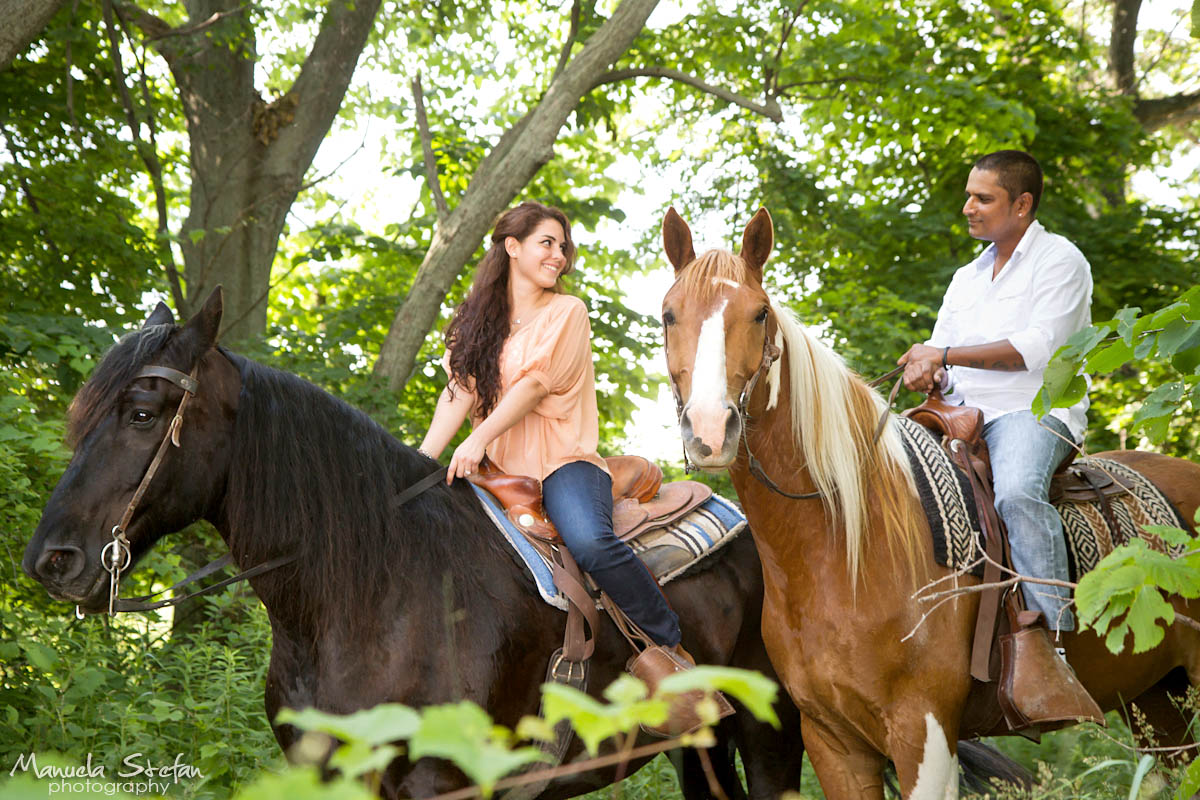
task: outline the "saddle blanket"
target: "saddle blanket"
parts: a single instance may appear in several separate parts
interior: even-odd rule
[[[1189,529],[1186,523],[1170,501],[1144,476],[1118,461],[1084,456],[1075,462],[1123,478],[1130,490],[1109,497],[1109,503],[1118,525],[1118,531],[1110,530],[1099,499],[1086,502],[1059,502],[1054,504],[1063,522],[1071,581],[1075,582],[1115,548],[1138,536],[1155,550],[1177,557],[1186,549],[1185,544],[1171,549],[1161,539],[1146,532],[1144,525],[1166,525]],[[939,564],[958,571],[981,559],[983,542],[973,495],[967,478],[944,450],[938,437],[923,426],[904,417],[894,416],[891,421],[899,424],[921,501],[932,531],[935,556]],[[971,570],[976,576],[982,576],[982,563]]]
[[[714,493],[709,499],[691,512],[669,524],[644,531],[630,542],[631,547],[662,585],[684,573],[730,542],[746,528],[746,521],[738,506]],[[567,598],[555,587],[549,562],[508,519],[502,507],[491,494],[477,486],[473,486],[485,511],[531,572],[540,595],[545,602],[565,612],[568,608]]]

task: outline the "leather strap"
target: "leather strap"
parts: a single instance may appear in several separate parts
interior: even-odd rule
[[[411,485],[399,494],[392,503],[393,508],[398,508],[430,488],[440,481],[444,481],[447,473],[447,467],[441,467],[438,469]]]
[[[1095,477],[1090,470],[1076,470],[1093,490],[1100,504],[1106,523],[1109,527],[1112,541],[1117,541],[1120,534],[1119,525],[1108,498],[1103,491]]]
[[[163,378],[173,383],[188,392],[194,394],[198,391],[199,384],[195,376],[194,370],[192,376],[171,368],[159,365],[148,365],[141,370],[135,378],[150,377]]]
[[[1001,579],[1000,565],[1003,561],[1004,553],[1001,523],[995,512],[991,497],[970,462],[966,444],[958,439],[951,441],[950,449],[954,459],[967,475],[974,498],[985,541],[985,551],[988,557],[984,567],[983,584],[997,584]],[[991,655],[1000,603],[1000,588],[995,588],[982,591],[977,616],[972,648],[971,667],[971,676],[984,683],[991,682]]]
[[[210,563],[168,589],[138,598],[126,599],[117,599],[113,610],[120,612],[145,611],[177,605],[193,598],[213,593],[234,583],[249,579],[281,566],[297,560],[299,555],[294,554],[270,560],[250,569],[188,594],[154,602],[145,602],[158,595],[181,587],[207,576],[232,563],[232,554],[226,555]]]
[[[568,613],[562,653],[564,659],[571,662],[581,662],[590,659],[595,650],[595,635],[599,625],[599,617],[593,599],[584,586],[584,579],[581,571],[566,547],[555,547],[552,573],[555,584],[568,600]]]

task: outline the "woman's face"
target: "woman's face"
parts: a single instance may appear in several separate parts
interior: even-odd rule
[[[566,262],[566,237],[562,226],[556,219],[548,218],[541,221],[529,235],[521,241],[512,236],[506,238],[506,250],[510,258],[510,269],[513,276],[545,289],[553,288]]]

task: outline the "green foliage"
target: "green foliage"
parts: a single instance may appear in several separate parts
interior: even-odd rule
[[[1077,333],[1056,353],[1046,371],[1045,383],[1034,404],[1034,413],[1045,414],[1050,408],[1070,406],[1080,397],[1083,384],[1082,371],[1104,374],[1125,370],[1132,362],[1155,361],[1159,367],[1157,375],[1175,377],[1161,383],[1144,395],[1132,416],[1130,429],[1141,432],[1151,443],[1163,443],[1172,432],[1172,424],[1180,418],[1179,411],[1193,405],[1200,394],[1200,285],[1187,290],[1174,301],[1154,312],[1141,314],[1138,307],[1121,309],[1112,319],[1097,323]]]

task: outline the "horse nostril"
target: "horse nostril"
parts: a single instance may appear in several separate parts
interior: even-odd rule
[[[34,570],[34,577],[53,579],[59,582],[67,582],[78,576],[84,568],[83,550],[73,546],[47,547],[37,560]]]
[[[697,449],[701,456],[708,457],[712,454],[712,450],[710,446],[701,442],[697,447]]]

